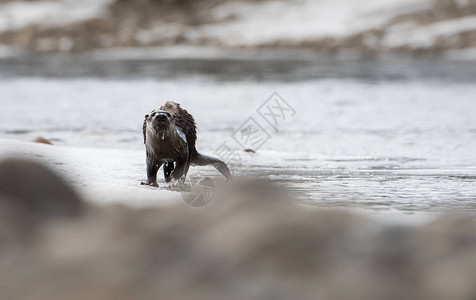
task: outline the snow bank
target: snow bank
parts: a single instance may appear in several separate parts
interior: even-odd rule
[[[451,36],[463,32],[476,30],[476,16],[471,16],[469,17],[439,22],[426,26],[420,26],[414,22],[407,22],[395,25],[389,29],[383,41],[383,45],[388,48],[407,46],[414,48],[425,47],[432,47],[438,37],[445,36]]]
[[[0,160],[13,156],[39,160],[56,171],[82,195],[84,199],[101,206],[116,203],[137,207],[165,206],[184,203],[179,193],[166,190],[162,188],[154,188],[140,185],[141,180],[145,180],[145,164],[143,151],[82,148],[76,148],[46,145],[6,139],[0,139]],[[403,214],[399,211],[391,208],[384,211],[373,212],[363,208],[355,207],[351,211],[356,214],[369,218],[384,224],[395,224],[418,225],[430,222],[440,214],[435,213],[431,214],[422,212],[415,214]],[[285,153],[268,152],[263,155],[259,156],[259,160],[263,160],[271,165],[273,161],[281,160],[291,154]],[[350,210],[336,207],[335,211],[348,211]],[[159,181],[160,187],[165,184]]]
[[[179,193],[150,187],[141,186],[140,182],[145,179],[145,164],[143,151],[114,150],[110,149],[104,150],[84,148],[72,148],[14,141],[15,140],[0,139],[0,160],[11,155],[37,159],[59,171],[71,184],[84,194],[84,198],[101,205],[119,202],[134,206],[168,205],[174,202],[180,203],[182,200]]]
[[[271,1],[256,3],[234,3],[224,4],[216,8],[213,12],[217,20],[231,20],[220,23],[204,26],[189,35],[190,39],[208,37],[215,38],[229,45],[253,45],[274,42],[280,40],[299,41],[327,37],[343,37],[382,26],[391,18],[397,15],[418,11],[432,6],[430,0],[394,0],[388,1],[370,0],[366,1],[352,0],[322,0],[318,1],[312,0],[303,1]]]
[[[297,47],[303,43],[318,50],[334,48],[385,51],[406,49],[441,50],[441,44],[447,49],[475,46],[473,36],[464,37],[461,33],[476,31],[476,16],[459,17],[470,3],[462,0],[457,1],[459,13],[447,11],[446,20],[431,24],[421,24],[419,16],[427,14],[439,15],[439,7],[445,1],[421,0],[366,0],[304,0],[226,1],[216,6],[214,1],[203,1],[203,6],[185,12],[202,25],[193,25],[178,16],[168,17],[166,13],[155,15],[149,20],[144,15],[147,8],[144,3],[123,7],[119,1],[113,5],[125,10],[125,15],[120,18],[109,7],[116,0],[51,0],[29,1],[24,0],[0,4],[0,32],[11,31],[14,35],[3,42],[13,44],[27,37],[26,49],[43,52],[55,51],[88,50],[118,46],[126,47],[177,46],[217,46],[221,49],[241,47],[254,49],[263,46],[275,47],[287,45]],[[168,49],[156,54],[155,49],[146,54],[159,58],[195,57],[220,58],[224,55],[215,49],[194,47],[194,53],[186,49]],[[83,22],[94,18],[103,18],[118,26],[112,30],[92,33],[86,38],[74,39],[84,29]],[[60,37],[42,29],[60,28],[73,23],[83,29],[77,31],[73,30]],[[40,30],[31,35],[25,35],[22,29],[32,25],[38,25]],[[127,51],[129,58],[135,59],[140,54]],[[109,54],[117,58],[116,53],[102,53],[103,58]]]
[[[32,1],[10,2],[4,4],[0,4],[0,31],[15,30],[32,25],[53,26],[60,26],[85,21],[101,15],[104,11],[107,5],[114,0],[46,0],[44,1]]]

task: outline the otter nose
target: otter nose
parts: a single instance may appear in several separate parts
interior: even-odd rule
[[[166,119],[168,118],[163,114],[158,114],[156,117],[157,120],[161,120]]]

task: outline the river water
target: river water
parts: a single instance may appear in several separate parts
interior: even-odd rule
[[[407,214],[458,211],[476,215],[476,63],[390,58],[375,60],[358,60],[319,56],[244,56],[214,59],[170,59],[107,59],[103,57],[79,55],[23,56],[0,59],[0,137],[29,140],[42,135],[55,143],[71,147],[83,147],[143,150],[141,127],[144,115],[168,99],[178,102],[196,117],[198,130],[197,147],[201,152],[218,155],[227,160],[234,174],[273,180],[288,187],[304,203],[315,206],[356,208],[374,212],[395,211]],[[219,176],[212,168],[193,168],[189,177]],[[252,139],[245,131],[250,123],[260,131]],[[243,148],[255,148],[256,153],[245,152]]]

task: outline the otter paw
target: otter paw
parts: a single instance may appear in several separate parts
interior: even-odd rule
[[[178,180],[174,179],[172,179],[171,182],[168,183],[169,188],[180,191],[182,191],[185,187],[186,189],[185,178],[182,178]]]
[[[141,182],[141,185],[145,185],[155,187],[159,187],[159,185],[155,182]]]

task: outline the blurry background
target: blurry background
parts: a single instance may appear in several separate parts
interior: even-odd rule
[[[386,51],[405,53],[438,54],[445,50],[452,50],[444,55],[454,58],[473,57],[476,43],[476,0],[408,0],[370,1],[344,0],[333,1],[291,0],[280,1],[252,0],[202,0],[198,1],[188,0],[48,0],[26,1],[2,0],[0,8],[0,43],[23,50],[73,52],[130,47],[185,45],[214,46],[229,48],[304,48],[321,52],[331,52],[349,49],[359,51],[369,56]]]
[[[56,144],[71,147],[122,149],[130,152],[135,169],[128,169],[122,183],[135,187],[144,176],[141,127],[144,114],[167,100],[177,101],[194,115],[198,125],[198,150],[211,154],[225,141],[239,152],[243,150],[229,138],[249,116],[257,117],[255,112],[275,90],[296,110],[296,115],[279,133],[266,126],[272,137],[255,155],[243,154],[243,166],[230,165],[236,174],[268,178],[288,186],[304,203],[328,207],[350,207],[373,211],[415,213],[440,212],[456,209],[476,214],[476,117],[476,0],[318,0],[255,1],[181,0],[62,0],[26,1],[0,0],[0,137],[25,141],[44,136]],[[192,169],[191,176],[216,175],[212,170]]]

